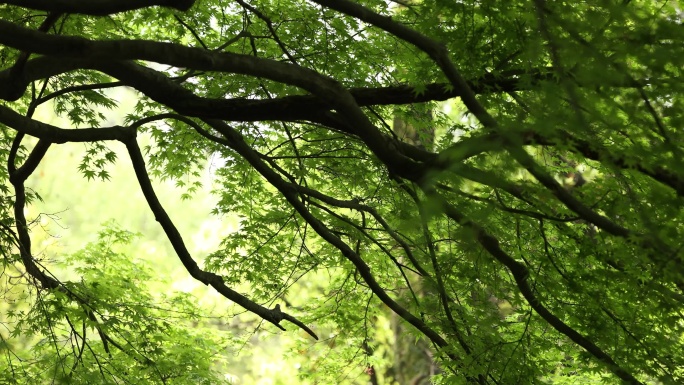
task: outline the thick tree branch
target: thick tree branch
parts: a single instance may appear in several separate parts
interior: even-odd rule
[[[96,41],[75,36],[55,36],[25,28],[4,20],[0,20],[0,44],[18,49],[45,55],[76,58],[86,58],[102,61],[144,60],[197,70],[225,72],[255,76],[298,87],[317,95],[332,106],[340,104],[337,98],[343,96],[347,91],[335,81],[309,69],[273,60],[246,55],[232,53],[208,51],[200,48],[187,47],[177,44],[143,40],[120,40]]]
[[[239,54],[210,52],[202,49],[185,47],[177,44],[137,40],[94,41],[78,37],[53,36],[31,30],[0,20],[0,43],[19,49],[50,55],[81,58],[87,57],[116,64],[120,60],[145,60],[198,70],[226,72],[255,76],[298,87],[310,92],[339,113],[344,116],[349,126],[388,167],[394,173],[412,178],[420,178],[423,173],[422,168],[409,158],[395,151],[396,146],[392,146],[361,110],[352,96],[341,84],[312,70],[301,67],[272,60]]]
[[[86,142],[91,142],[111,140],[118,140],[122,141],[131,136],[134,130],[126,127],[117,126],[98,128],[66,129],[61,128],[22,116],[11,109],[5,106],[0,105],[0,123],[12,128],[21,133],[42,139],[47,143]]]
[[[335,125],[331,119],[326,120],[325,114],[332,110],[330,106],[314,95],[295,95],[263,100],[257,99],[243,99],[205,98],[188,93],[173,103],[176,110],[186,115],[208,118],[214,118],[232,121],[307,120]],[[73,58],[69,59],[46,56],[28,61],[25,71],[19,77],[11,76],[9,70],[0,71],[0,99],[15,100],[21,96],[30,82],[81,68],[89,68],[104,71],[94,60],[87,58],[81,59]],[[461,95],[458,89],[450,89],[446,83],[428,83],[424,92],[416,93],[414,87],[406,85],[382,87],[364,87],[350,88],[349,91],[359,106],[392,105],[400,105],[452,99]],[[507,71],[495,76],[489,74],[467,81],[475,94],[504,93],[531,90],[541,82],[554,81],[551,68],[544,68],[530,72]],[[606,81],[602,82],[581,84],[586,87],[633,87],[628,83]],[[133,66],[126,64],[126,71],[116,71],[120,76],[126,72],[132,77],[150,69],[139,65]],[[78,86],[85,90],[99,88],[99,84]],[[108,84],[108,88],[118,84]],[[174,83],[170,78],[165,79]]]
[[[11,5],[31,9],[52,12],[83,14],[98,16],[104,16],[127,11],[157,6],[169,7],[181,11],[188,11],[194,4],[196,0],[90,0],[86,1],[74,0],[3,0],[0,4]]]

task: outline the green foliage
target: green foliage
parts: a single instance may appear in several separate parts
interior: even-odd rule
[[[311,0],[166,1],[162,7],[109,0],[94,3],[65,0],[56,4],[41,1],[0,7],[0,204],[0,252],[4,259],[0,383],[222,383],[247,362],[226,358],[241,337],[257,360],[289,363],[273,383],[408,384],[412,379],[444,384],[675,384],[684,382],[682,208],[684,192],[684,86],[681,81],[684,36],[682,12],[677,2],[599,1],[595,2]],[[101,215],[123,214],[123,229],[110,222],[79,252],[66,252],[40,229],[64,207],[82,211],[74,216],[83,233],[92,233]],[[222,311],[229,302],[250,313],[226,323],[210,317],[205,300]],[[200,202],[210,190],[212,219],[173,200]],[[199,297],[174,291],[188,276],[207,288]],[[83,155],[57,153],[60,160],[49,166],[51,154],[66,143],[85,143]],[[58,182],[71,183],[72,173],[103,190],[53,188]],[[166,243],[151,264],[139,256],[162,236]],[[188,235],[213,226],[205,245],[191,248]],[[237,382],[260,382],[255,369],[240,372]],[[270,354],[260,336],[277,333]],[[63,165],[73,156],[81,159],[71,170]],[[135,183],[118,180],[123,169]],[[229,328],[236,334],[228,338],[217,331]],[[53,201],[61,208],[41,213]],[[152,217],[162,226],[148,229]]]
[[[193,297],[183,293],[163,293],[151,294],[150,287],[156,286],[153,268],[142,261],[134,261],[121,252],[138,235],[122,230],[110,222],[99,232],[98,241],[65,258],[61,270],[74,272],[81,278],[77,281],[65,281],[62,290],[49,292],[27,289],[12,295],[23,299],[24,303],[18,310],[10,310],[6,313],[9,336],[15,339],[21,336],[31,348],[17,350],[6,338],[3,350],[11,359],[5,361],[5,381],[20,384],[34,384],[54,380],[60,383],[79,383],[162,382],[178,384],[191,383],[225,383],[224,377],[214,370],[221,359],[215,354],[224,347],[228,338],[220,336],[215,330],[193,327],[202,317]]]

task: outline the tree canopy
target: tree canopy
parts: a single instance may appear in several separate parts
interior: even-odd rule
[[[300,374],[314,383],[333,383],[341,367],[357,368],[353,383],[398,383],[390,368],[392,346],[378,336],[379,320],[393,316],[410,338],[426,343],[439,370],[416,379],[452,384],[533,384],[592,383],[673,384],[684,383],[684,251],[684,84],[680,79],[684,61],[684,17],[677,1],[559,1],[197,0],[18,0],[0,2],[0,102],[2,200],[0,218],[5,298],[11,307],[3,311],[2,380],[14,383],[223,383],[217,358],[224,342],[197,326],[199,310],[188,296],[155,292],[147,283],[162,278],[163,270],[143,265],[126,247],[138,229],[107,225],[97,240],[75,253],[44,260],[35,244],[35,221],[25,211],[34,201],[50,198],[51,192],[25,186],[52,147],[65,143],[85,143],[87,151],[76,172],[88,180],[109,178],[109,167],[118,160],[112,145],[122,143],[146,202],[190,277],[263,320],[262,328],[295,335],[302,349],[324,338],[330,352],[303,366]],[[239,230],[224,236],[219,247],[204,255],[192,255],[176,225],[194,213],[167,213],[152,185],[154,180],[171,180],[184,189],[183,200],[209,187],[215,198],[214,215],[239,217]],[[107,114],[121,103],[108,92],[119,87],[135,91],[135,107],[122,122],[113,123]],[[44,104],[71,123],[64,126],[45,123],[33,115]],[[199,175],[209,158],[219,159],[208,185]]]

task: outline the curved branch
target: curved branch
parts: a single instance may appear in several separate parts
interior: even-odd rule
[[[98,128],[66,129],[61,128],[26,117],[17,113],[9,107],[0,105],[0,123],[1,123],[23,134],[29,135],[40,139],[48,143],[85,142],[90,142],[110,140],[118,140],[122,141],[132,136],[134,129],[127,127],[117,126]]]
[[[128,151],[135,173],[144,196],[150,208],[166,234],[176,253],[188,272],[193,278],[206,285],[210,285],[225,297],[283,330],[286,330],[280,324],[281,319],[285,319],[294,323],[305,331],[315,339],[318,339],[317,335],[308,327],[293,317],[280,311],[279,307],[271,309],[262,306],[230,288],[225,284],[222,277],[214,273],[202,270],[190,254],[185,245],[181,235],[159,201],[153,188],[145,167],[145,162],[135,137],[128,139],[122,140]]]
[[[239,54],[210,52],[202,49],[185,47],[177,44],[138,40],[95,41],[78,37],[54,36],[24,28],[0,19],[0,43],[15,48],[47,55],[82,58],[86,57],[93,58],[103,66],[106,60],[112,72],[121,60],[145,60],[192,69],[225,72],[255,76],[298,87],[317,95],[321,100],[342,115],[353,130],[387,166],[391,172],[413,179],[420,178],[423,174],[422,167],[409,158],[395,151],[396,145],[392,146],[381,132],[374,126],[356,103],[352,95],[338,82],[309,69],[268,59]],[[176,93],[191,93],[179,87]]]
[[[59,282],[41,270],[35,262],[31,252],[31,240],[28,229],[28,224],[24,213],[26,201],[26,191],[24,183],[36,168],[40,162],[50,146],[50,142],[41,140],[36,145],[23,165],[10,173],[9,179],[15,190],[14,214],[19,243],[18,243],[21,260],[28,274],[40,282],[44,288],[54,289],[59,287]]]

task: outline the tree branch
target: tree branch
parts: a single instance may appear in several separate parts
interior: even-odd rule
[[[134,134],[134,129],[127,127],[117,126],[98,128],[64,129],[23,116],[6,106],[0,105],[0,123],[12,128],[21,133],[41,139],[47,143],[86,142],[91,142],[111,140],[118,140],[122,141]]]
[[[419,330],[438,346],[444,348],[448,346],[447,341],[435,331],[425,324],[422,320],[411,313],[390,297],[375,279],[368,265],[362,258],[343,241],[329,230],[320,220],[313,215],[299,199],[295,188],[285,181],[274,171],[265,164],[259,155],[245,142],[240,134],[222,121],[216,120],[206,120],[204,121],[222,134],[231,144],[232,149],[244,158],[272,185],[277,188],[290,204],[321,238],[339,250],[356,268],[358,272],[375,295],[399,316],[411,324]],[[448,353],[454,360],[458,360],[452,353]]]
[[[221,119],[231,121],[259,121],[280,120],[284,121],[307,120],[335,126],[333,119],[325,119],[324,114],[332,110],[330,106],[313,95],[295,95],[263,100],[238,98],[232,99],[199,97],[191,93],[187,93],[173,104],[175,109],[183,114],[197,117]],[[68,59],[45,56],[28,61],[24,72],[19,78],[11,76],[9,70],[0,71],[0,99],[15,100],[21,96],[30,82],[81,68],[90,68],[102,71],[112,75],[112,70],[99,66],[91,59],[85,58],[81,59],[75,58]],[[400,105],[447,100],[461,96],[459,90],[448,87],[447,83],[428,83],[424,92],[416,93],[414,87],[406,85],[379,87],[359,87],[348,89],[358,106],[393,105]],[[485,74],[481,77],[469,80],[468,84],[476,94],[505,93],[529,90],[543,82],[554,81],[552,68],[544,68],[528,72],[516,70],[503,72],[498,75]],[[615,81],[580,84],[584,87],[633,87],[632,83]],[[127,72],[129,78],[151,69],[136,64],[136,68],[126,63],[126,71],[117,71],[118,77]],[[96,84],[79,86],[73,90],[101,88]],[[119,83],[106,84],[112,88]],[[176,82],[164,76],[167,81]]]
[[[86,1],[74,0],[3,0],[0,4],[12,5],[24,8],[52,12],[83,14],[98,16],[104,16],[127,11],[157,6],[167,7],[183,11],[189,10],[194,4],[196,0],[90,0]]]
[[[271,309],[262,306],[230,288],[225,284],[222,277],[214,273],[202,270],[191,256],[185,245],[181,235],[157,198],[146,170],[143,156],[135,138],[122,140],[128,151],[137,178],[142,191],[151,210],[155,214],[155,219],[159,222],[172,245],[176,253],[188,272],[193,278],[206,285],[210,285],[225,297],[281,329],[286,330],[280,324],[281,319],[285,319],[294,323],[305,331],[315,339],[318,339],[317,335],[309,328],[300,321],[280,311],[278,307]]]
[[[534,293],[528,282],[530,273],[525,265],[517,261],[500,247],[499,241],[480,226],[466,217],[452,206],[447,203],[436,193],[427,191],[428,195],[432,198],[442,202],[446,215],[461,225],[474,231],[477,240],[484,249],[511,272],[521,293],[531,307],[547,322],[556,330],[569,338],[606,365],[609,370],[628,384],[645,385],[637,379],[633,375],[619,365],[606,353],[591,341],[565,323],[545,307]]]

